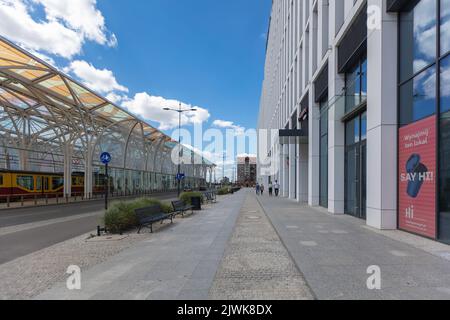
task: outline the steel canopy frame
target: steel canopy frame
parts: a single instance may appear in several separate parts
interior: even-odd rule
[[[75,159],[80,162],[80,168],[84,166],[85,180],[84,193],[86,198],[91,198],[93,193],[93,167],[99,165],[97,158],[104,151],[112,152],[116,167],[144,172],[152,172],[172,175],[175,171],[175,165],[170,160],[172,150],[178,147],[178,143],[152,126],[71,78],[65,74],[0,36],[0,169],[11,169],[11,157],[18,159],[16,169],[24,171],[42,171],[43,166],[34,164],[37,161],[53,163],[53,172],[64,173],[64,196],[71,196],[71,177]],[[184,165],[188,177],[206,179],[206,172],[210,172],[210,182],[215,165],[184,147],[184,151],[191,154],[192,163]]]

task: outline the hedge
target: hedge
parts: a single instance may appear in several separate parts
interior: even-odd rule
[[[230,188],[226,187],[222,187],[222,188],[218,190],[217,194],[220,195],[225,195],[230,193],[230,191],[231,193]]]
[[[143,198],[132,201],[122,201],[113,203],[109,210],[106,213],[104,217],[104,223],[107,230],[112,233],[118,233],[134,228],[138,226],[138,222],[135,215],[135,210],[141,208],[148,207],[154,205],[160,205],[164,212],[168,213],[173,212],[172,205],[161,201],[156,199],[148,198]]]
[[[191,198],[195,197],[199,197],[203,203],[204,198],[203,197],[203,193],[199,192],[185,192],[181,194],[179,198],[186,203],[191,205]]]

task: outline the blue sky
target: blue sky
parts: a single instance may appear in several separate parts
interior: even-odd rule
[[[184,106],[191,105],[200,109],[196,114],[187,114],[182,123],[191,131],[194,123],[203,123],[204,128],[239,129],[256,127],[265,58],[266,34],[268,28],[271,0],[131,0],[127,1],[111,0],[0,0],[0,34],[46,60],[111,100],[143,118],[171,136],[177,123],[177,115],[161,111],[164,106],[176,107],[181,101]]]
[[[108,24],[108,28],[116,33],[119,43],[118,49],[106,50],[95,45],[88,45],[85,49],[85,53],[96,65],[113,68],[117,79],[135,92],[145,91],[168,98],[173,98],[206,108],[210,111],[212,120],[219,119],[233,121],[245,127],[255,127],[262,80],[265,51],[265,40],[262,36],[267,29],[270,0],[195,0],[191,1],[173,0],[157,0],[147,1],[129,1],[130,5],[121,5],[119,1],[99,1],[98,6],[104,14]]]

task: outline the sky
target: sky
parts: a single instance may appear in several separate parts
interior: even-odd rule
[[[198,108],[197,112],[183,114],[183,128],[193,131],[193,124],[203,124],[203,128],[233,129],[237,132],[256,127],[264,68],[266,40],[271,6],[271,0],[76,0],[0,0],[0,34],[48,62],[112,101],[144,119],[167,134],[172,136],[178,124],[178,116],[174,113],[163,111],[162,107],[177,107],[180,102],[186,107],[191,106]],[[216,162],[222,157],[216,153],[208,155]],[[253,153],[251,148],[245,152]]]

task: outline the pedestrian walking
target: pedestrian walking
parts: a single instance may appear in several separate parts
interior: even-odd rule
[[[260,193],[260,186],[258,182],[256,185],[256,194],[259,195]]]
[[[273,196],[273,185],[271,181],[269,184],[269,190],[268,188],[269,192],[269,196]]]
[[[263,196],[265,188],[263,184],[260,186],[260,190],[261,196]]]
[[[277,180],[276,180],[274,185],[275,195],[277,198],[279,195],[280,185],[279,185]]]

